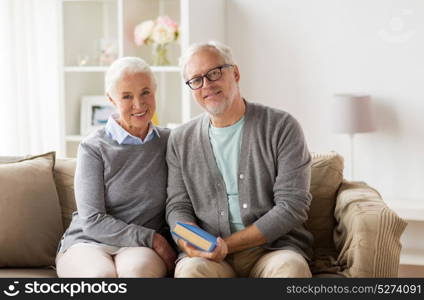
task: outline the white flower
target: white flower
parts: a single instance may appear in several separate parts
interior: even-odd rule
[[[140,46],[144,44],[148,45],[152,43],[156,45],[165,45],[172,42],[177,40],[179,36],[179,27],[177,23],[167,16],[159,16],[155,21],[151,20],[144,21],[135,27],[134,32],[134,40],[136,45]]]
[[[173,29],[175,32],[178,31],[178,24],[169,17],[167,16],[159,16],[156,21],[159,24],[163,24],[167,26],[168,27],[173,28]]]
[[[171,42],[175,40],[175,29],[172,27],[170,27],[165,24],[156,24],[154,28],[152,33],[151,38],[154,43],[161,44],[166,44]]]
[[[146,43],[146,41],[150,36],[155,25],[154,21],[150,20],[148,20],[141,23],[135,27],[134,34],[135,43],[139,46],[145,43]]]

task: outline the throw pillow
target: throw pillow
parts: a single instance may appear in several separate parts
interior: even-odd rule
[[[55,162],[55,153],[51,152],[42,155],[29,157],[13,162],[0,164],[0,267],[37,267],[54,265],[56,250],[63,231],[60,207],[53,176],[53,170]]]
[[[314,247],[317,251],[318,248],[334,248],[333,236],[333,232],[335,224],[334,212],[336,196],[343,179],[343,158],[335,152],[331,152],[327,154],[320,154],[312,153],[311,185],[310,190],[312,196],[312,200],[309,213],[309,218],[306,224],[308,229],[314,236]]]

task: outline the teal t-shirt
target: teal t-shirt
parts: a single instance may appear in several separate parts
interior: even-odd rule
[[[244,116],[236,123],[230,126],[221,128],[214,127],[211,123],[209,129],[209,136],[216,162],[225,182],[229,208],[229,216],[230,228],[233,233],[241,230],[245,228],[241,219],[240,210],[238,188],[238,177],[239,161],[241,142],[242,131],[244,123]]]

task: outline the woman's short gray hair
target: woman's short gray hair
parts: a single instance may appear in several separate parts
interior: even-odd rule
[[[108,69],[105,75],[105,90],[106,94],[110,94],[116,87],[119,80],[126,74],[143,73],[150,76],[156,90],[156,81],[153,73],[149,65],[142,59],[138,57],[123,57],[113,62]]]
[[[190,58],[196,53],[202,50],[207,49],[214,49],[221,57],[224,61],[225,64],[235,64],[232,53],[231,49],[227,46],[219,42],[215,41],[211,41],[204,43],[196,43],[189,46],[179,60],[179,64],[180,68],[183,78],[187,79],[185,72],[186,66]]]

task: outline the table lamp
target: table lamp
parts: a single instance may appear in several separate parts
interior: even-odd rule
[[[338,133],[348,134],[350,143],[350,155],[351,163],[350,174],[351,180],[354,180],[354,135],[358,133],[372,132],[376,129],[374,116],[372,107],[371,98],[369,95],[352,94],[334,94],[335,99],[333,106],[333,132]]]

